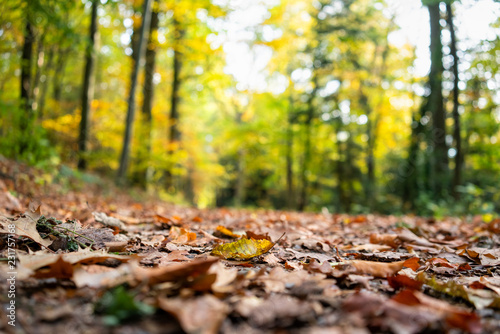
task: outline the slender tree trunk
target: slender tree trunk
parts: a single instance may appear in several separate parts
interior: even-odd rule
[[[366,130],[367,139],[366,164],[367,172],[366,176],[365,197],[366,202],[370,210],[374,209],[373,208],[375,196],[375,169],[374,146],[375,141],[374,136],[374,126],[371,115],[372,111],[369,105],[368,97],[366,95],[363,90],[362,85],[360,85],[359,92],[359,102],[361,108],[364,112],[367,117]]]
[[[53,93],[53,99],[57,102],[61,101],[63,84],[63,79],[67,61],[70,50],[69,46],[65,48],[59,47],[58,57],[54,74]]]
[[[21,65],[20,95],[22,106],[24,110],[24,115],[20,119],[20,128],[22,136],[19,149],[19,153],[22,155],[28,148],[28,141],[30,129],[33,119],[33,111],[32,100],[30,95],[32,82],[31,77],[31,73],[33,53],[34,29],[28,19],[25,26],[25,32],[23,48],[22,52]]]
[[[453,179],[453,194],[456,199],[458,199],[459,195],[457,188],[461,183],[461,175],[463,163],[463,158],[461,132],[460,115],[458,111],[459,107],[459,88],[458,65],[459,59],[457,53],[457,44],[453,19],[454,18],[452,6],[449,2],[446,4],[447,16],[447,21],[450,33],[451,40],[450,43],[450,53],[454,60],[452,68],[453,74],[453,105],[452,114],[454,121],[454,131],[453,135],[456,149],[454,174]]]
[[[137,81],[141,58],[142,58],[144,42],[150,22],[151,14],[151,0],[144,0],[143,18],[138,45],[138,54],[137,61],[135,61],[134,67],[131,76],[130,90],[128,100],[128,106],[125,131],[123,145],[120,160],[120,164],[118,172],[118,182],[122,184],[125,182],[127,172],[130,159],[130,150],[135,114],[135,93],[137,85]]]
[[[150,24],[148,41],[145,58],[146,59],[145,68],[145,79],[143,89],[143,95],[144,97],[142,109],[143,121],[144,121],[143,130],[144,142],[145,144],[143,161],[140,162],[145,166],[140,177],[142,185],[145,189],[151,178],[151,169],[149,165],[152,147],[151,147],[152,115],[152,111],[154,95],[154,82],[153,82],[155,70],[156,52],[156,41],[154,40],[158,27],[158,11],[154,10],[151,14],[151,19]],[[154,4],[158,2],[158,0],[154,0]]]
[[[31,95],[33,104],[32,105],[33,111],[35,115],[38,110],[38,101],[40,93],[40,81],[45,58],[44,49],[44,39],[43,35],[39,38],[38,42],[36,56],[36,67],[35,74],[33,78],[32,91]]]
[[[44,72],[45,78],[42,83],[41,81],[40,88],[40,93],[38,101],[38,118],[43,120],[44,116],[44,111],[47,93],[49,85],[49,73],[52,69],[54,52],[53,48],[48,49],[47,57],[47,61],[45,66],[44,67]]]
[[[434,191],[436,198],[441,198],[443,190],[446,188],[446,183],[448,168],[448,150],[446,142],[446,134],[445,121],[446,117],[443,100],[442,87],[442,77],[443,71],[441,35],[439,1],[437,3],[427,5],[430,18],[430,37],[431,67],[429,75],[430,96],[429,97],[429,109],[432,114],[432,138],[434,150],[432,155],[434,176],[431,181],[434,186]]]
[[[244,203],[246,195],[245,180],[245,151],[242,147],[238,150],[237,163],[237,175],[235,193],[235,207],[241,207]]]
[[[286,197],[287,203],[287,208],[291,209],[295,207],[294,185],[293,182],[293,144],[294,140],[293,123],[293,102],[290,94],[286,134],[286,177],[287,193]]]
[[[94,71],[96,56],[95,43],[97,32],[97,11],[99,0],[93,0],[91,10],[91,22],[89,30],[89,41],[86,50],[86,65],[84,73],[82,95],[81,102],[82,100],[82,105],[79,138],[78,142],[79,152],[78,169],[85,170],[87,166],[87,160],[89,132],[90,124],[91,104],[94,94],[94,87],[95,75]]]
[[[301,185],[301,189],[300,194],[297,205],[297,210],[302,211],[307,207],[308,201],[308,175],[311,157],[311,146],[312,124],[314,114],[313,103],[313,92],[308,101],[308,107],[307,116],[305,124],[304,154],[300,173]]]
[[[308,175],[312,153],[311,141],[312,139],[312,125],[314,117],[314,107],[313,103],[316,96],[317,91],[318,87],[318,79],[316,70],[313,75],[313,83],[314,87],[309,97],[307,104],[307,115],[305,123],[304,154],[300,173],[301,185],[301,189],[298,200],[297,207],[298,211],[303,211],[307,207],[308,203],[308,190],[309,186],[308,181]]]
[[[338,201],[337,209],[339,212],[346,211],[345,206],[346,208],[346,192],[344,187],[345,177],[345,170],[344,166],[345,162],[344,156],[343,143],[339,140],[337,135],[337,140],[336,139],[337,147],[337,151],[338,159],[335,165],[335,171],[337,175],[337,192],[339,200]],[[337,134],[342,130],[342,125],[341,120],[337,120],[335,128]]]
[[[182,53],[180,49],[184,33],[183,29],[180,27],[180,23],[174,12],[173,27],[174,44],[173,67],[173,75],[171,95],[171,107],[169,121],[169,141],[168,154],[170,158],[170,167],[166,173],[167,189],[173,186],[173,174],[172,170],[174,166],[173,155],[179,144],[181,139],[181,134],[179,130],[179,105],[180,99],[179,92],[181,84],[180,75],[182,67]]]

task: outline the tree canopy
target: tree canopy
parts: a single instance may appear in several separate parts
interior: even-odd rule
[[[429,75],[417,73],[415,43],[396,45],[389,36],[399,30],[393,5],[384,0],[298,0],[264,1],[212,0],[83,0],[79,1],[17,0],[0,3],[0,154],[47,168],[68,165],[121,180],[123,184],[143,187],[169,201],[203,207],[234,206],[361,213],[365,212],[396,213],[412,211],[421,214],[487,214],[500,211],[500,123],[499,94],[500,20],[491,23],[491,35],[478,42],[461,41],[459,13],[475,5],[475,1],[421,1],[428,12],[428,20],[419,23],[429,31]],[[500,11],[498,2],[490,1],[491,11]]]

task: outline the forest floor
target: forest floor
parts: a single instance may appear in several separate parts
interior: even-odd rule
[[[0,157],[0,263],[1,289],[0,332],[9,333],[349,333],[401,333],[440,332],[500,333],[500,218],[487,223],[479,217],[434,219],[410,216],[347,215],[228,209],[204,210],[178,207],[145,197],[138,201],[112,185],[64,176],[59,170],[49,174]]]

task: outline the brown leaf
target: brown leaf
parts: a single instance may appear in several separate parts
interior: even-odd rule
[[[260,239],[264,239],[270,241],[272,241],[270,236],[266,233],[267,234],[261,234],[255,233],[251,231],[246,231],[246,235],[248,239],[252,238],[257,240]]]
[[[186,333],[207,334],[215,334],[219,332],[219,328],[229,312],[228,306],[224,303],[220,301],[215,297],[211,295],[205,295],[200,297],[186,300],[179,298],[172,299],[168,298],[159,298],[158,302],[161,309],[171,314],[176,318],[177,318],[182,328]]]
[[[396,234],[384,234],[372,233],[370,236],[370,243],[375,244],[380,244],[387,245],[391,247],[396,248],[399,246],[398,237]]]
[[[182,244],[188,243],[193,241],[196,240],[196,233],[189,231],[184,228],[181,228],[176,226],[172,226],[169,233],[169,238],[170,238],[172,242]]]
[[[424,238],[418,236],[409,230],[405,228],[400,228],[398,229],[397,230],[397,235],[400,240],[409,243],[422,246],[434,248],[437,247],[441,247],[429,241]]]
[[[420,266],[419,262],[419,258],[418,257],[415,257],[408,259],[404,261],[404,267],[406,267],[412,269],[413,271],[417,271]]]
[[[375,277],[384,278],[395,275],[399,271],[403,268],[405,261],[401,261],[389,263],[358,260],[353,260],[346,262],[355,268],[357,274],[366,274],[371,275]]]
[[[223,226],[219,225],[214,233],[215,237],[230,238],[237,239],[241,237],[242,237],[242,235],[233,233],[232,229],[227,228]]]
[[[405,275],[398,275],[394,276],[391,276],[387,278],[389,285],[393,288],[397,290],[402,288],[406,288],[412,290],[420,290],[423,284],[422,282],[413,279]]]
[[[432,310],[442,315],[450,326],[456,328],[472,333],[481,333],[481,326],[479,317],[474,313],[467,312],[466,310],[443,301],[428,296],[418,291],[404,290],[392,298],[392,300],[405,305],[415,306],[419,305]]]
[[[47,265],[47,268],[40,268],[34,273],[33,277],[38,278],[49,278],[68,279],[72,278],[73,274],[73,265],[70,263],[65,261],[62,255],[59,255],[55,261]]]
[[[100,272],[92,272],[88,270],[93,266],[75,266],[72,280],[78,288],[86,287],[99,288],[104,287],[109,288],[114,287],[132,280],[132,274],[135,267],[138,267],[138,262],[132,261],[129,263],[123,264],[116,268],[111,268],[100,266]],[[104,268],[108,270],[103,270]]]
[[[291,252],[295,255],[296,259],[305,259],[309,258],[318,260],[319,262],[334,261],[338,261],[338,259],[329,255],[324,254],[320,253],[308,252],[302,252],[294,250],[295,249],[288,248],[287,251]]]
[[[22,208],[21,204],[17,198],[15,197],[8,191],[1,186],[5,184],[0,179],[0,204],[1,202],[4,209],[11,211],[19,212],[23,209]]]
[[[135,268],[134,273],[136,279],[147,282],[147,283],[152,285],[169,281],[186,280],[189,278],[194,278],[202,274],[205,274],[211,266],[219,260],[216,256],[211,258],[195,260],[191,261],[191,262],[175,264],[167,267],[146,269],[144,268]]]
[[[37,231],[36,224],[41,215],[40,210],[40,206],[34,210],[28,210],[25,214],[15,221],[11,221],[5,218],[0,217],[0,234],[11,234],[9,226],[15,226],[15,234],[19,236],[26,237],[45,247],[47,247],[53,242],[49,239],[43,239]]]
[[[45,278],[51,277],[60,278],[62,271],[64,274],[65,278],[71,278],[66,276],[73,272],[68,269],[70,265],[72,267],[77,264],[90,264],[101,263],[109,259],[114,259],[123,262],[129,261],[132,257],[109,254],[104,252],[94,252],[80,251],[80,252],[60,254],[52,254],[46,253],[27,255],[18,254],[19,262],[23,272],[22,277],[33,276],[40,277],[36,275],[41,275]],[[51,270],[43,270],[44,267],[47,267]],[[38,274],[39,271],[44,273]]]

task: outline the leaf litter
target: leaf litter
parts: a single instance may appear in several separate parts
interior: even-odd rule
[[[368,215],[355,216],[309,213],[220,209],[204,210],[177,207],[153,200],[138,203],[115,194],[108,197],[96,192],[60,194],[49,187],[36,189],[43,205],[32,204],[21,188],[0,207],[0,249],[3,258],[8,259],[9,225],[15,225],[16,263],[16,299],[20,331],[28,333],[51,333],[72,328],[74,333],[234,333],[240,331],[252,333],[322,333],[369,332],[408,333],[443,332],[492,333],[500,328],[500,242],[498,218],[487,224],[480,219],[462,220],[455,218],[433,219]],[[8,261],[0,261],[0,278],[7,280]],[[0,332],[8,331],[5,323],[0,323]],[[4,283],[2,297],[8,292]]]

